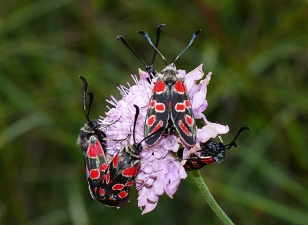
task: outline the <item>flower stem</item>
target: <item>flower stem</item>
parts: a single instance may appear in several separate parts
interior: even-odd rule
[[[192,171],[194,179],[200,189],[200,190],[204,197],[205,197],[206,201],[219,218],[223,221],[224,224],[231,225],[235,225],[220,207],[217,203],[213,197],[204,181],[201,176],[199,171],[195,170],[196,171]]]

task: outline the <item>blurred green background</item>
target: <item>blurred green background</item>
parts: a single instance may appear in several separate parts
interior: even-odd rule
[[[212,1],[201,0],[187,1],[145,1],[137,0],[125,1],[79,0],[1,1],[0,17],[0,172],[1,176],[0,211],[0,224],[52,225],[57,224],[149,224],[222,224],[206,203],[194,182],[191,173],[181,184],[173,199],[162,195],[155,210],[143,216],[137,205],[137,194],[134,187],[131,193],[131,202],[120,209],[109,208],[91,199],[86,182],[82,155],[75,142],[80,128],[85,122],[82,106],[83,83],[77,76],[86,76],[95,95],[91,117],[96,118],[107,110],[105,99],[112,95],[121,98],[116,86],[128,82],[133,83],[129,74],[136,74],[143,66],[122,43],[114,38],[121,34],[148,64],[152,60],[153,50],[141,35],[136,34],[136,30],[146,30],[154,40],[158,24],[165,23],[159,48],[170,64],[187,44],[193,32],[199,29],[203,29],[193,44],[178,60],[177,67],[189,71],[203,63],[205,73],[212,71],[213,75],[208,91],[208,107],[205,114],[210,121],[230,125],[230,132],[223,136],[225,143],[231,141],[239,128],[244,125],[250,126],[252,131],[243,133],[238,142],[239,148],[230,150],[225,162],[202,168],[201,174],[218,203],[236,224],[308,224],[308,162],[307,140],[308,82],[308,1]],[[164,67],[163,61],[158,56],[154,65],[157,71]]]

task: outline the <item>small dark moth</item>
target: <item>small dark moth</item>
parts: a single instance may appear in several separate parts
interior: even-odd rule
[[[141,142],[136,144],[135,137],[135,129],[139,113],[139,109],[135,104],[134,106],[136,109],[135,119],[134,123],[133,132],[134,144],[131,145],[128,140],[128,146],[122,148],[114,157],[101,179],[101,182],[97,189],[95,189],[93,194],[96,199],[106,205],[111,206],[118,206],[119,202],[124,201],[128,198],[131,188],[135,181],[136,176],[140,166],[140,159],[139,154],[142,150]]]
[[[237,134],[230,144],[225,145],[221,142],[217,142],[210,140],[204,143],[200,143],[200,157],[199,157],[195,154],[190,155],[190,156],[186,161],[184,165],[185,170],[187,171],[196,170],[200,169],[205,166],[214,163],[219,163],[223,161],[227,155],[227,150],[231,148],[233,146],[237,147],[237,145],[235,141],[242,131],[246,130],[250,130],[250,128],[248,127],[243,127],[241,128],[240,128]],[[183,148],[178,151],[178,155],[181,159],[182,158],[183,150]]]
[[[109,166],[105,156],[106,152],[106,136],[104,132],[99,129],[100,127],[97,121],[89,119],[89,115],[94,96],[92,92],[88,92],[88,83],[85,77],[80,76],[84,83],[83,101],[83,105],[84,113],[88,121],[82,128],[77,140],[77,144],[83,152],[84,159],[87,179],[91,196],[94,198],[93,192],[101,182],[101,178]],[[87,95],[90,95],[89,107],[87,112],[86,107]]]
[[[152,91],[152,97],[151,97],[145,123],[144,135],[147,136],[156,133],[146,140],[146,143],[151,146],[155,144],[163,135],[173,130],[177,132],[183,144],[187,146],[194,146],[196,139],[196,127],[190,101],[186,91],[184,80],[177,71],[175,64],[179,57],[193,42],[201,30],[198,30],[193,34],[189,44],[176,58],[172,64],[168,65],[164,57],[153,44],[148,34],[143,31],[138,31],[138,33],[142,34],[150,44],[162,58],[165,62],[167,66],[159,73],[156,74],[157,80]],[[159,132],[155,132],[161,128],[165,128]]]
[[[125,201],[128,197],[131,187],[134,183],[135,177],[138,171],[140,164],[140,159],[139,154],[142,148],[140,143],[131,145],[125,147],[117,154],[115,156],[110,163],[107,162],[105,154],[106,154],[106,135],[99,129],[99,125],[96,120],[89,120],[89,114],[94,96],[92,92],[88,92],[88,82],[84,77],[80,77],[84,82],[84,112],[88,121],[82,129],[78,137],[77,143],[83,152],[86,170],[86,175],[89,187],[89,190],[92,198],[108,206],[117,206],[121,201]],[[90,101],[88,113],[86,109],[86,98],[88,94],[90,97]],[[136,107],[135,124],[139,114],[139,108]],[[134,126],[134,133],[135,131],[135,125]]]
[[[134,142],[132,145],[128,140],[128,146],[124,147],[116,154],[103,175],[100,183],[92,192],[94,198],[104,204],[110,206],[117,206],[121,201],[126,202],[129,197],[129,194],[132,186],[135,182],[136,177],[140,167],[141,161],[139,154],[143,149],[141,144],[146,138],[137,143],[135,139],[135,133],[136,125],[139,114],[139,107],[135,105],[134,106],[136,110],[134,123],[133,130],[133,138]]]

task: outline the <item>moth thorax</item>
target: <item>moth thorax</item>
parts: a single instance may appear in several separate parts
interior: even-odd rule
[[[168,85],[172,85],[176,83],[176,81],[180,79],[180,77],[175,67],[172,67],[168,66],[160,73],[162,74],[162,78],[161,79]]]
[[[92,127],[90,122],[87,122],[84,126],[79,129],[84,132],[87,133],[92,134],[96,133],[95,132],[93,128],[94,127]]]
[[[173,63],[169,65],[164,68],[161,72],[162,74],[166,73],[167,70],[169,72],[167,73],[172,73],[176,74],[177,72],[175,65]]]

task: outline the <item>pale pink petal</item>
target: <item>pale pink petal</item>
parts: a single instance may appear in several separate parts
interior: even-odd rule
[[[172,182],[167,185],[166,184],[165,190],[167,195],[171,198],[173,198],[174,193],[176,192],[180,183],[180,180],[176,180]]]
[[[179,70],[177,71],[180,75],[180,78],[184,78],[186,74],[186,71],[184,70]]]
[[[226,134],[229,130],[229,128],[226,124],[225,126],[220,124],[214,123],[212,123],[206,120],[207,121],[205,126],[200,129],[197,130],[197,137],[198,141],[203,143],[207,141],[212,138],[214,138],[218,135],[222,134]]]
[[[155,202],[147,201],[147,203],[144,210],[143,210],[141,214],[143,215],[149,212],[150,212],[156,207],[157,203],[158,202]]]
[[[140,69],[138,69],[140,78],[140,80],[146,80],[144,79],[149,78],[149,74],[147,72],[143,71]]]
[[[202,78],[204,74],[202,69],[203,65],[202,63],[201,65],[200,65],[192,71],[187,74],[186,74],[185,78],[185,82],[186,88],[188,93],[190,93],[193,86],[194,85],[196,84],[196,81]]]

